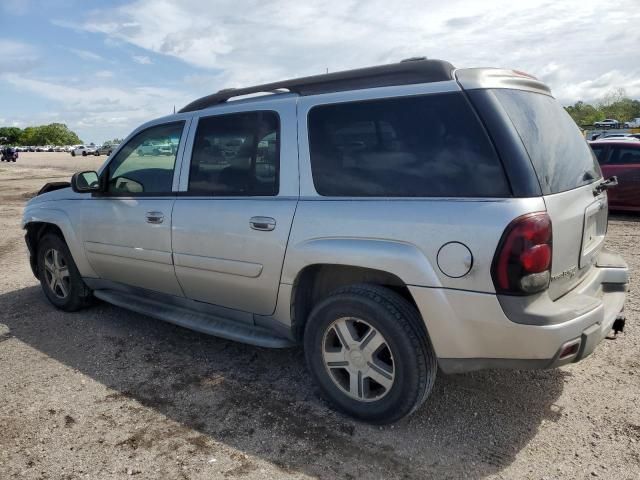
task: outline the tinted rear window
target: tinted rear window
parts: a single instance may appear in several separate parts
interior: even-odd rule
[[[519,134],[532,162],[542,189],[543,194],[553,194],[573,189],[591,183],[602,176],[595,156],[573,120],[555,99],[546,95],[516,90],[501,89],[494,92],[502,104]]]
[[[442,94],[336,104],[314,107],[309,114],[309,135],[311,164],[314,184],[317,192],[324,196],[397,197],[504,197],[510,195],[510,190],[500,161],[480,122],[461,93]]]
[[[209,196],[274,196],[278,194],[279,148],[279,117],[275,112],[267,111],[237,113],[207,117],[199,120],[194,142],[189,178],[188,191],[193,194]]]

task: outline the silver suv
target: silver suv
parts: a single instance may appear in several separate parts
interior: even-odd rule
[[[606,189],[616,182],[603,179],[596,159],[575,124],[543,84],[527,74],[502,69],[456,69],[447,62],[423,59],[219,92],[193,102],[178,113],[148,123],[136,129],[97,172],[80,172],[67,185],[49,184],[26,206],[23,222],[33,270],[50,302],[68,312],[87,306],[92,297],[201,332],[264,347],[304,346],[309,372],[337,408],[366,421],[383,423],[397,420],[419,408],[432,389],[438,368],[447,374],[486,368],[550,368],[583,359],[613,329],[620,329],[629,273],[622,258],[604,248],[608,212]],[[175,153],[141,155],[140,145],[160,142],[178,146]]]

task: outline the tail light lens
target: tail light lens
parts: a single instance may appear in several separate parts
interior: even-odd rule
[[[552,227],[550,218],[546,212],[537,212],[518,217],[509,224],[504,232],[493,260],[492,271],[493,282],[498,293],[517,295],[525,295],[542,291],[549,287],[552,257]]]

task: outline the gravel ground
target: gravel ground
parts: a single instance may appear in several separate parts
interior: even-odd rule
[[[71,158],[68,154],[24,153],[16,164],[0,164],[0,259],[4,272],[0,277],[0,479],[74,479],[161,478],[165,479],[260,478],[506,478],[582,478],[640,479],[640,335],[637,328],[640,306],[637,295],[640,233],[640,216],[611,216],[608,246],[623,253],[633,272],[627,306],[628,330],[614,340],[605,340],[592,356],[580,363],[549,371],[491,371],[439,377],[430,399],[416,414],[394,425],[381,428],[355,422],[327,408],[308,377],[300,350],[270,350],[247,346],[195,333],[102,303],[74,314],[60,313],[48,304],[30,271],[19,222],[25,200],[49,180],[68,179],[73,171],[96,168],[105,158]]]

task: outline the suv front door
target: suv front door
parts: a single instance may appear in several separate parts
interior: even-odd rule
[[[116,154],[100,173],[105,190],[84,202],[82,209],[82,235],[87,258],[98,275],[103,279],[182,297],[182,292],[175,276],[171,251],[171,216],[178,179],[176,160],[181,157],[188,121],[177,121],[152,126],[134,135]],[[181,147],[174,155],[141,155],[139,147],[146,142],[167,140],[178,141]]]
[[[254,103],[250,107],[218,108],[219,114],[204,113],[192,127],[184,161],[179,195],[174,206],[172,221],[172,242],[176,274],[185,294],[189,298],[228,308],[264,315],[272,314],[275,308],[284,256],[298,196],[298,170],[295,98],[285,98],[264,102],[264,110]]]

